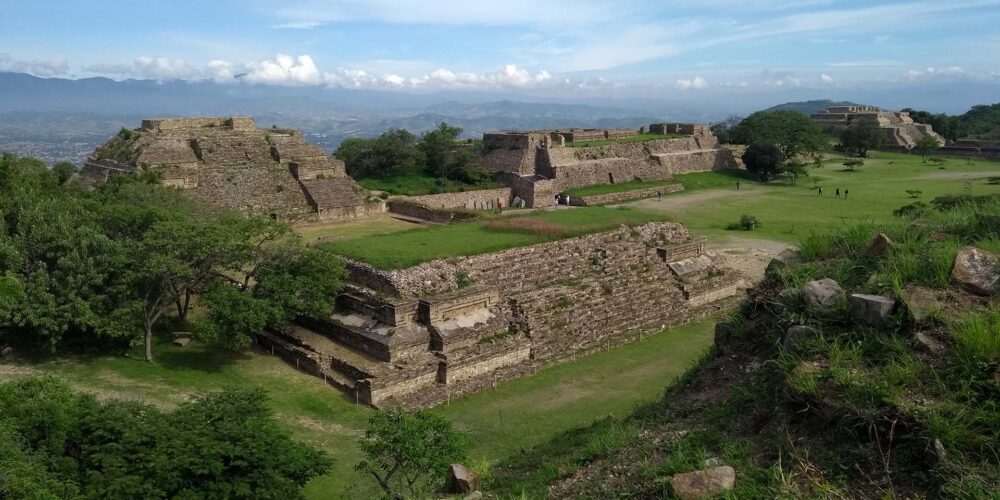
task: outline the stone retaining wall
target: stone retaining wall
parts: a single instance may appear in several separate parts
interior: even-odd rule
[[[471,210],[484,209],[479,207],[489,204],[495,206],[498,201],[509,207],[512,196],[510,187],[465,191],[464,192],[444,193],[420,196],[392,196],[389,201],[400,200],[408,203],[421,205],[432,208],[449,209],[466,209]]]
[[[684,185],[677,183],[649,188],[596,195],[582,196],[571,196],[569,200],[569,204],[575,206],[585,206],[611,204],[640,199],[654,197],[660,194],[666,194],[678,192],[684,190]]]

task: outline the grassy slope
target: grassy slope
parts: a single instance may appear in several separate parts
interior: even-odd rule
[[[324,244],[340,254],[383,268],[399,268],[411,266],[428,260],[478,254],[551,241],[553,238],[531,233],[488,230],[485,221],[474,221],[442,226],[435,226],[388,234],[332,242]],[[562,237],[570,237],[613,229],[623,224],[638,225],[654,220],[665,220],[667,216],[641,210],[595,207],[550,211],[529,215],[569,229]]]
[[[614,139],[594,140],[574,142],[567,142],[566,147],[596,147],[614,144],[630,142],[645,142],[657,140],[664,140],[687,137],[679,134],[641,134],[633,137]]]
[[[162,406],[174,405],[195,393],[231,386],[262,386],[268,393],[279,420],[286,424],[294,436],[328,451],[335,460],[334,470],[308,484],[306,491],[308,498],[335,498],[353,484],[368,484],[352,470],[359,457],[356,443],[372,410],[355,404],[317,378],[298,372],[276,357],[256,353],[233,355],[209,352],[196,345],[181,350],[162,341],[156,348],[157,364],[146,364],[137,350],[131,357],[108,357],[67,358],[0,369],[0,375],[36,370],[56,374],[78,388],[109,398],[144,400]],[[544,370],[535,375],[502,385],[496,390],[464,397],[436,409],[469,435],[473,444],[471,455],[476,459],[500,460],[522,449],[545,441],[560,432],[587,424],[610,413],[625,414],[639,404],[662,393],[665,384],[687,367],[712,343],[712,319],[662,333],[635,343]]]
[[[667,180],[647,181],[640,181],[636,180],[632,181],[612,184],[603,184],[570,189],[565,193],[571,196],[588,196],[630,191],[668,185],[676,183],[672,178]]]
[[[393,218],[388,215],[380,215],[376,217],[324,224],[297,227],[296,232],[301,235],[306,243],[310,243],[320,239],[340,240],[345,239],[352,239],[367,236],[388,234],[422,227],[416,224]]]
[[[964,176],[969,176],[973,194],[1000,193],[1000,186],[986,184],[982,176],[989,172],[1000,176],[1000,162],[977,161],[970,166],[966,159],[950,159],[943,170],[932,164],[923,164],[918,156],[879,152],[856,171],[845,171],[839,159],[829,158],[821,169],[810,168],[810,178],[801,178],[795,186],[782,181],[765,185],[742,177],[735,172],[708,172],[679,175],[677,179],[687,187],[684,193],[672,194],[659,205],[654,199],[637,202],[630,205],[650,210],[659,210],[684,223],[694,232],[715,236],[748,236],[794,242],[816,229],[838,227],[850,222],[891,217],[893,210],[914,201],[905,191],[911,188],[924,191],[920,199],[927,201],[939,195],[961,193],[966,187]],[[754,233],[734,233],[723,228],[739,219],[742,214],[755,215],[762,224]],[[690,197],[694,200],[708,195],[707,191],[719,191],[710,197],[672,210],[670,203]],[[836,187],[850,189],[850,199],[836,199],[833,194]],[[825,189],[821,198],[813,188],[817,183]],[[736,179],[742,179],[739,193],[735,187]]]

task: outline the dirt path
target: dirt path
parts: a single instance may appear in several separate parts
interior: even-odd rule
[[[709,241],[708,250],[724,257],[726,266],[741,271],[754,282],[761,279],[768,264],[772,259],[783,251],[795,247],[789,243],[770,240],[735,237],[731,237],[723,240]]]
[[[653,198],[622,204],[625,205],[663,212],[680,212],[703,204],[707,202],[738,196],[757,196],[763,192],[759,191],[746,190],[742,191],[730,190],[714,190],[699,191],[694,193],[684,193],[672,194],[665,196],[660,200]]]

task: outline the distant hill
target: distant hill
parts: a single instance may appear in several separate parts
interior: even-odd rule
[[[814,100],[794,102],[790,102],[773,106],[764,111],[792,110],[797,111],[808,115],[815,113],[827,108],[837,106],[857,106],[857,103],[846,101],[834,101],[828,100]]]

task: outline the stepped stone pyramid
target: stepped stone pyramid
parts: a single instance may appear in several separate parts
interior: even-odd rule
[[[383,202],[366,200],[368,194],[346,174],[343,163],[326,155],[322,148],[306,142],[301,132],[293,129],[257,128],[251,117],[227,117],[223,118],[176,118],[143,120],[140,128],[133,131],[124,130],[96,150],[88,159],[80,174],[85,183],[103,182],[111,175],[128,174],[145,169],[160,175],[164,184],[188,190],[195,197],[219,206],[294,222],[307,222],[360,217],[384,211]]]

